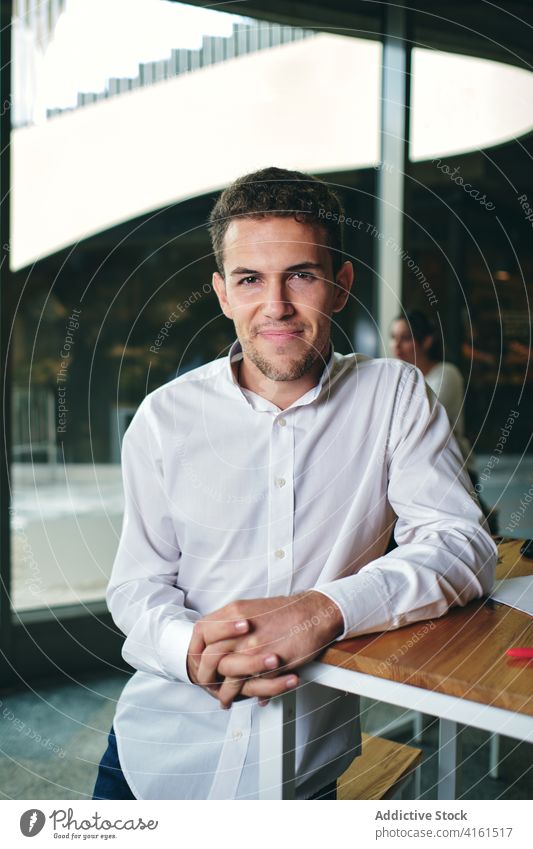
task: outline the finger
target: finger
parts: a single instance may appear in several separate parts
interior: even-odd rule
[[[203,686],[217,683],[221,680],[217,672],[217,668],[221,660],[227,652],[232,651],[235,645],[234,641],[228,640],[205,646],[206,647],[202,653],[198,667],[197,676],[198,682]]]
[[[227,709],[230,707],[233,701],[242,691],[245,679],[235,679],[226,677],[220,686],[217,695],[222,708]]]
[[[218,665],[218,672],[222,677],[237,678],[247,678],[255,675],[266,674],[278,669],[282,663],[281,658],[277,655],[269,653],[266,657],[262,655],[242,655],[237,649],[221,659]]]
[[[233,701],[239,694],[248,695],[264,696],[267,697],[281,694],[294,687],[298,684],[298,677],[293,674],[279,677],[275,679],[267,679],[267,686],[263,687],[259,682],[266,679],[249,679],[226,677],[218,690],[217,696],[223,708],[228,709],[231,705]]]
[[[271,671],[277,668],[281,662],[279,657],[275,655],[270,655],[265,658],[261,657],[239,657],[237,654],[233,653],[223,657],[218,665],[217,670],[218,675],[224,677],[224,680],[218,691],[218,697],[222,707],[228,708],[236,697],[241,693],[245,681],[253,675]],[[225,664],[228,664],[232,661],[234,667],[239,667],[237,674],[226,673],[223,668]],[[235,661],[239,661],[238,665]]]
[[[188,650],[188,654],[198,660],[206,645],[198,622],[194,628]]]
[[[218,692],[220,688],[221,684],[216,684],[218,685],[212,685],[204,686],[203,689],[207,692],[214,698],[218,701]]]
[[[201,631],[203,639],[206,645],[248,633],[250,626],[247,620],[238,620],[223,618],[207,618],[201,621]]]
[[[249,624],[246,620],[232,621],[225,620],[225,622],[202,619],[195,623],[189,647],[189,653],[193,655],[200,656],[204,650],[207,644],[219,640],[247,634],[249,630]]]
[[[296,687],[299,682],[298,676],[294,674],[279,676],[275,678],[266,678],[262,677],[250,679],[244,682],[242,689],[242,695],[253,697],[257,697],[261,699],[266,699],[280,695]]]

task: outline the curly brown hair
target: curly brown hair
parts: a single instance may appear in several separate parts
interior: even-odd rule
[[[324,181],[305,173],[278,168],[272,166],[240,177],[221,193],[210,214],[208,227],[219,272],[224,277],[223,258],[223,241],[231,220],[236,217],[261,218],[269,216],[292,217],[299,221],[315,224],[323,228],[332,260],[334,275],[343,263],[343,248],[342,225],[338,222],[343,220],[343,208],[340,200]]]

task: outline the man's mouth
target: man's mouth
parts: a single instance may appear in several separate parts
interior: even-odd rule
[[[258,332],[257,335],[273,341],[287,341],[294,338],[298,338],[303,335],[304,331],[300,329],[282,328],[267,328]]]

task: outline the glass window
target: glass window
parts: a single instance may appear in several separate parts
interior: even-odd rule
[[[233,339],[233,326],[220,314],[210,282],[215,267],[205,224],[217,190],[237,175],[270,163],[338,176],[339,189],[352,212],[370,221],[378,141],[380,45],[157,0],[133,4],[119,0],[41,3],[41,15],[15,5],[14,42],[16,125],[13,135],[13,284],[15,296],[12,348],[13,375],[12,506],[13,607],[19,611],[102,599],[120,534],[123,503],[120,463],[120,440],[145,394],[179,374],[226,353]],[[346,244],[371,267],[372,239],[352,228]],[[351,349],[354,305],[335,329],[337,347]],[[365,316],[372,315],[370,272],[363,271],[359,298]],[[342,77],[351,90],[352,108],[346,111],[344,90],[334,83]],[[322,102],[320,119],[309,107],[309,91]],[[335,119],[343,112],[344,132],[335,134]]]

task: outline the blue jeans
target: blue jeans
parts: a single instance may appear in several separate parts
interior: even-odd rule
[[[122,771],[118,755],[115,733],[112,725],[108,738],[108,747],[99,765],[99,769],[93,794],[93,800],[135,800],[135,796],[132,793]]]
[[[108,739],[108,747],[101,761],[93,794],[93,800],[136,800],[125,778],[119,760],[115,734],[112,725]],[[336,800],[336,782],[332,782],[313,795],[310,799]]]

